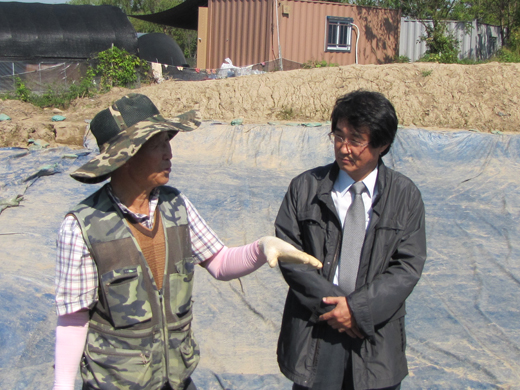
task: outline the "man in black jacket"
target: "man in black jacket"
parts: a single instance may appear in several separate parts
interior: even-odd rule
[[[324,268],[316,270],[304,265],[280,264],[283,275],[290,287],[287,297],[278,345],[278,361],[282,373],[294,382],[293,390],[336,390],[397,389],[408,372],[405,353],[406,341],[404,325],[405,301],[420,278],[426,257],[424,207],[419,190],[410,179],[386,167],[381,158],[388,152],[395,137],[398,123],[394,107],[382,94],[356,90],[338,99],[331,115],[332,124],[330,138],[334,145],[335,162],[303,173],[292,180],[275,222],[277,236],[321,260]]]

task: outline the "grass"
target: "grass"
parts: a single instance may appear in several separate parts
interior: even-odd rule
[[[15,90],[11,92],[2,95],[1,98],[4,100],[8,99],[17,100],[30,103],[41,108],[50,107],[67,108],[74,99],[82,97],[89,97],[95,94],[95,87],[92,82],[92,78],[86,77],[81,80],[78,84],[72,84],[69,88],[63,87],[59,87],[52,85],[48,85],[46,91],[42,94],[33,93],[20,78],[16,76],[15,81]]]
[[[292,108],[284,106],[276,115],[278,119],[283,120],[291,120],[295,118],[296,117],[296,113]]]

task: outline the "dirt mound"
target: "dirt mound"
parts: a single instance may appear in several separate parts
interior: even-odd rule
[[[381,92],[394,103],[401,125],[429,128],[471,129],[487,132],[497,131],[518,133],[520,120],[520,64],[453,65],[429,63],[412,64],[360,65],[271,73],[218,80],[198,81],[168,81],[131,91],[119,88],[113,89],[110,93],[92,98],[78,99],[65,111],[42,109],[16,101],[0,101],[0,112],[11,117],[11,121],[0,122],[0,147],[11,146],[26,146],[29,138],[38,139],[48,142],[52,145],[61,144],[80,146],[87,122],[97,113],[128,92],[143,93],[152,99],[164,116],[172,116],[194,108],[199,109],[203,118],[229,122],[240,117],[247,123],[265,123],[269,121],[281,121],[302,122],[328,120],[333,103],[337,97],[350,91],[362,88]],[[57,113],[68,118],[62,122],[52,122],[51,118]]]

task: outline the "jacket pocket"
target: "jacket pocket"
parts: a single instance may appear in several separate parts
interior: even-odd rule
[[[391,258],[398,246],[403,236],[404,230],[401,224],[391,220],[383,220],[375,227],[375,240],[373,246],[372,253],[380,253],[385,255],[384,261],[381,262],[377,272],[382,273],[387,269]]]
[[[323,248],[319,246],[325,241],[326,226],[322,219],[322,215],[320,210],[317,206],[310,209],[298,213],[297,218],[300,226],[302,238],[301,239],[304,251],[318,258],[324,258]]]
[[[325,225],[322,219],[321,210],[317,206],[312,208],[298,213],[297,218],[300,223],[305,224],[311,226],[318,226],[324,229]]]
[[[387,323],[375,331],[375,343],[364,341],[364,359],[369,365],[375,368],[371,371],[374,376],[373,381],[388,379],[393,378],[397,374],[407,372],[407,365],[405,352],[406,346],[406,339],[404,323],[404,315]]]
[[[401,236],[404,230],[404,226],[398,221],[386,219],[380,221],[375,228],[376,232],[380,234],[384,234],[393,242],[392,238],[396,239]]]
[[[114,327],[123,327],[143,322],[152,318],[152,312],[147,291],[145,287],[141,268],[138,264],[110,271],[102,275],[101,280],[103,286],[103,290],[105,295]]]
[[[406,345],[407,339],[406,340],[405,322],[405,317],[403,316],[398,319],[400,327],[401,338],[401,349],[404,354],[406,349]]]
[[[189,311],[192,305],[192,294],[193,286],[194,272],[187,274],[179,274],[177,273],[169,275],[170,298],[169,303],[171,312],[179,317],[181,317]]]

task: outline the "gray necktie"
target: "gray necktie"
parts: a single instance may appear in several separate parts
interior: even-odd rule
[[[349,190],[353,195],[353,199],[345,218],[343,229],[343,235],[339,266],[339,287],[349,294],[355,290],[357,275],[359,267],[360,257],[365,235],[365,210],[362,198],[362,193],[366,188],[363,182],[356,182],[351,186]]]

